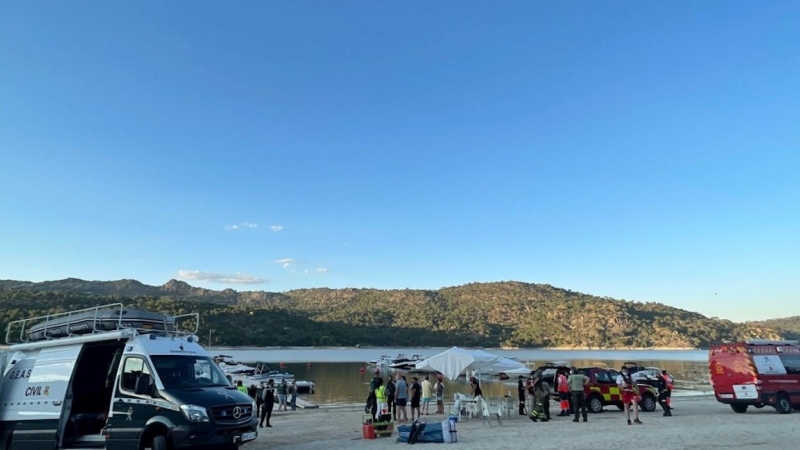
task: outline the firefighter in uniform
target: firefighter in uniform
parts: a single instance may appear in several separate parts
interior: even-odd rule
[[[670,411],[670,417],[671,415],[671,393],[673,389],[673,378],[668,374],[666,370],[662,370],[661,375],[659,378],[659,386],[663,382],[665,386],[664,397],[665,395],[665,403],[666,407],[665,411]],[[661,393],[660,387],[659,388],[659,392]],[[661,396],[659,394],[659,399]]]
[[[533,377],[533,383],[530,389],[532,391],[533,403],[529,417],[534,422],[541,420],[542,422],[546,422],[550,420],[549,413],[549,405],[545,406],[545,401],[549,403],[549,394],[546,390],[542,377],[543,370],[538,368]]]
[[[663,414],[665,417],[672,416],[670,408],[667,402],[669,395],[668,380],[664,374],[657,379],[657,388],[659,393],[657,399],[659,404],[662,408],[664,412]]]

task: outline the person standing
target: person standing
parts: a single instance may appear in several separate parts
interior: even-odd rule
[[[412,422],[415,418],[415,410],[416,412],[416,418],[420,420],[420,405],[422,393],[422,388],[419,382],[417,377],[412,377],[412,385],[410,389],[410,396],[411,418]]]
[[[399,376],[396,386],[396,399],[397,417],[399,423],[404,423],[408,421],[407,406],[409,395],[409,389],[406,378],[405,376]]]
[[[471,393],[473,400],[479,400],[479,397],[483,398],[482,397],[482,390],[480,386],[479,382],[476,377],[472,377],[470,381],[471,387]]]
[[[392,416],[392,420],[396,420],[396,407],[395,405],[396,385],[393,379],[393,376],[389,376],[386,385],[386,395],[388,411]]]
[[[519,415],[524,416],[525,414],[525,406],[526,402],[525,387],[522,376],[520,376],[518,380],[518,386],[519,408]]]
[[[283,379],[278,387],[279,411],[282,407],[284,411],[288,411],[287,402],[288,385],[285,379]]]
[[[623,366],[618,376],[616,381],[621,391],[623,403],[628,425],[632,425],[631,418],[631,409],[633,409],[634,423],[639,424],[643,424],[639,419],[638,414],[637,387],[628,373],[628,369]]]
[[[248,394],[248,390],[246,386],[244,386],[242,380],[237,380],[236,384],[237,390],[246,394]]]
[[[531,387],[533,400],[529,417],[534,423],[540,420],[543,422],[549,421],[549,405],[545,405],[545,401],[549,402],[549,397],[545,391],[545,388],[543,378],[543,369],[537,369],[533,376],[533,382]]]
[[[275,404],[274,383],[272,379],[270,379],[267,384],[263,391],[263,404],[261,412],[259,427],[262,428],[265,426],[267,427],[271,427],[270,420],[273,409]],[[264,424],[266,420],[266,426]]]
[[[298,394],[298,390],[296,382],[296,380],[293,380],[291,385],[289,387],[289,392],[291,400],[290,401],[291,409],[292,411],[296,411],[297,398]]]
[[[666,398],[666,403],[667,407],[671,410],[672,409],[671,404],[671,392],[673,391],[674,381],[673,377],[665,370],[662,370],[661,374],[661,378],[663,378],[665,382],[667,387]]]
[[[264,397],[264,391],[266,388],[266,384],[262,381],[259,386],[256,393],[256,417],[260,417],[261,411],[263,408],[264,400],[263,395]]]
[[[377,369],[374,375],[370,382],[369,388],[369,392],[367,402],[365,408],[365,413],[371,414],[374,417],[377,411],[377,404],[375,396],[375,390],[377,387],[377,381],[379,377]]]
[[[444,414],[444,387],[443,378],[439,377],[434,387],[436,398],[437,405],[437,409],[436,414]]]
[[[583,374],[578,372],[577,368],[572,368],[572,373],[568,378],[568,383],[571,396],[574,413],[574,418],[573,422],[579,422],[579,413],[581,413],[583,418],[583,422],[587,422],[588,418],[588,414],[584,390],[586,385],[590,382],[590,378]]]
[[[657,388],[659,393],[658,398],[658,402],[661,406],[663,410],[663,414],[666,418],[672,416],[671,409],[667,401],[670,397],[670,393],[669,388],[668,379],[666,376],[666,371],[662,371],[662,376],[660,376],[657,381]]]
[[[563,371],[559,371],[557,378],[557,389],[559,397],[561,411],[559,415],[560,416],[568,417],[569,413],[570,406],[569,405],[569,386],[567,374]]]
[[[422,390],[422,413],[425,415],[429,415],[429,407],[432,396],[432,385],[429,380],[429,376],[427,374],[421,384]]]
[[[380,416],[383,414],[388,412],[388,407],[386,393],[386,388],[383,383],[383,379],[378,377],[377,382],[377,386],[375,390],[376,404],[377,405],[376,412],[374,416],[376,420],[380,421]]]

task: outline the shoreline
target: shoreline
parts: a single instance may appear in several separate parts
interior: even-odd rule
[[[207,351],[218,350],[253,351],[276,350],[395,350],[399,349],[412,350],[426,350],[444,348],[451,348],[447,347],[427,346],[423,347],[407,346],[403,347],[397,346],[266,346],[262,347],[250,346],[213,346],[211,347],[206,347]],[[523,351],[643,351],[706,351],[709,349],[682,347],[614,347],[606,348],[584,347],[485,347],[477,346],[475,347],[460,347],[467,349],[495,350],[512,351],[520,350]]]

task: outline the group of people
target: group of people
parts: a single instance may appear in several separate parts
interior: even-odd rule
[[[287,411],[291,408],[292,412],[296,410],[298,390],[297,385],[294,379],[290,385],[285,378],[276,387],[273,379],[270,379],[266,382],[261,382],[258,387],[254,384],[248,387],[243,385],[243,381],[239,380],[236,383],[237,389],[247,394],[255,400],[257,410],[255,411],[256,415],[259,419],[259,427],[273,427],[270,423],[271,417],[277,397],[278,411],[282,410]]]
[[[581,417],[584,423],[588,421],[588,413],[586,401],[585,386],[590,383],[591,379],[576,368],[557,370],[555,377],[557,386],[555,391],[558,395],[561,412],[558,416],[569,416],[574,414],[573,422],[579,422]],[[518,385],[519,403],[519,415],[526,415],[526,392],[531,400],[531,410],[528,416],[534,422],[540,421],[545,422],[551,420],[550,409],[551,397],[554,393],[551,386],[543,377],[544,368],[537,369],[525,385],[520,378]],[[637,424],[643,424],[639,418],[639,405],[640,397],[638,388],[627,368],[623,366],[616,380],[616,384],[619,388],[623,407],[628,425]],[[664,369],[657,380],[658,402],[662,408],[664,416],[672,416],[672,408],[670,404],[673,381],[672,377]]]
[[[387,415],[392,420],[402,423],[408,422],[407,406],[411,408],[411,421],[418,419],[423,415],[430,415],[430,405],[434,397],[436,402],[436,410],[434,414],[444,414],[444,383],[442,378],[438,377],[435,384],[430,382],[430,376],[426,375],[421,383],[417,376],[412,376],[409,384],[405,375],[398,374],[396,382],[394,376],[388,376],[385,382],[377,370],[370,384],[369,393],[365,407],[365,413],[369,413],[377,420],[381,420],[381,416]]]

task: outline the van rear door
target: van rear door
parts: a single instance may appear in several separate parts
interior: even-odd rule
[[[4,408],[3,420],[10,422],[13,430],[11,448],[35,450],[54,447],[54,437],[60,434],[60,423],[67,387],[72,377],[77,358],[82,348],[82,344],[40,349],[37,355],[22,359],[13,366],[5,375],[3,382],[2,403],[10,405]]]
[[[753,361],[745,346],[740,345],[714,347],[710,350],[709,361],[710,377],[718,400],[727,403],[743,402],[748,403],[756,403],[760,397],[756,385],[757,373]]]

